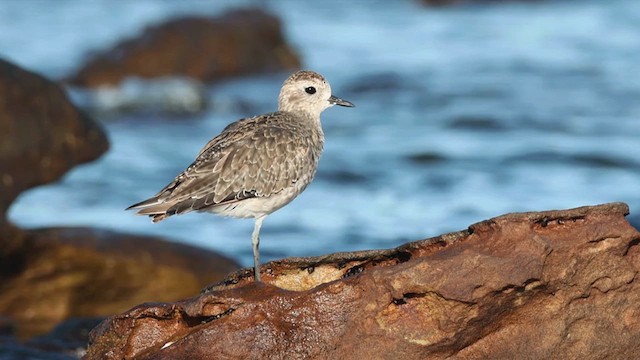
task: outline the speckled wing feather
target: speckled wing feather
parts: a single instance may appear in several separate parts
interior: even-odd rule
[[[207,143],[193,163],[171,183],[152,198],[131,207],[140,209],[138,213],[154,216],[154,221],[162,220],[167,216],[210,207],[254,197],[266,197],[275,194],[292,185],[304,177],[310,179],[315,170],[322,147],[322,134],[319,126],[310,126],[284,112],[278,112],[241,120],[230,125],[219,135]]]

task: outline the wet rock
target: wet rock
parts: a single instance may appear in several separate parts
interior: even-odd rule
[[[92,56],[84,66],[69,78],[69,82],[75,85],[86,87],[95,87],[107,84],[114,85],[120,83],[124,78],[132,76],[148,78],[179,75],[193,78],[205,82],[210,82],[233,76],[296,69],[300,66],[299,58],[283,37],[280,21],[274,16],[260,10],[250,9],[233,11],[216,18],[198,17],[188,17],[172,20],[165,23],[149,27],[138,37],[124,41],[107,50]]]
[[[625,204],[616,203],[568,210],[509,214],[472,225],[466,230],[412,243],[390,250],[335,254],[317,258],[287,259],[266,264],[262,268],[264,283],[253,283],[250,269],[239,271],[220,283],[210,286],[197,296],[173,303],[139,305],[126,313],[109,318],[93,331],[86,359],[173,359],[177,358],[204,359],[213,356],[230,359],[372,358],[435,359],[510,359],[518,356],[530,358],[632,358],[640,352],[640,321],[637,305],[640,301],[640,284],[635,279],[640,267],[640,233],[624,219],[629,210]]]

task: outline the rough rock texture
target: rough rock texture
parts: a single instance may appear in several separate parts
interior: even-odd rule
[[[25,231],[10,224],[6,218],[7,209],[20,192],[35,186],[56,180],[75,165],[97,158],[108,149],[107,139],[99,125],[77,110],[58,86],[46,79],[4,61],[0,60],[0,328],[11,328],[11,334],[24,338],[46,332],[59,322],[71,316],[104,316],[123,311],[143,301],[172,301],[192,294],[206,284],[220,279],[227,273],[239,267],[235,262],[209,251],[155,239],[88,229],[49,229]]]
[[[85,87],[95,87],[101,85],[115,85],[125,78],[131,76],[149,78],[173,75],[182,75],[208,82],[227,77],[253,73],[278,71],[286,69],[297,69],[300,65],[300,59],[283,38],[280,21],[275,17],[260,10],[237,10],[223,15],[219,18],[189,17],[173,20],[148,28],[136,38],[121,42],[114,47],[95,55],[75,74],[68,80],[73,84]]]
[[[634,280],[640,267],[640,233],[628,224],[624,217],[629,211],[625,204],[613,204],[560,211],[509,214],[472,225],[468,230],[407,244],[392,250],[337,254],[318,258],[290,259],[266,264],[263,269],[265,283],[252,283],[249,270],[238,272],[223,283],[211,286],[198,296],[174,303],[140,305],[125,313],[108,319],[93,331],[86,359],[174,359],[178,358],[201,359],[399,359],[515,359],[568,359],[635,358],[640,351],[640,283]]]

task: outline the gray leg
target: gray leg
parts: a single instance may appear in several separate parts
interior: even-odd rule
[[[254,230],[252,236],[253,253],[254,261],[254,273],[255,281],[260,281],[260,268],[259,245],[259,234],[261,226],[263,221],[266,216],[262,216],[255,219]]]

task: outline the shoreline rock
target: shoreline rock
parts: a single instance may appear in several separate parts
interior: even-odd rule
[[[76,108],[58,85],[41,76],[0,59],[0,160],[0,321],[0,325],[5,324],[0,342],[10,344],[16,354],[27,356],[29,343],[21,344],[16,338],[26,339],[47,332],[60,322],[70,317],[105,316],[123,311],[142,301],[173,301],[198,291],[205,284],[221,279],[228,272],[239,268],[236,262],[211,251],[149,237],[123,234],[96,229],[76,228],[61,228],[25,230],[12,225],[6,217],[7,210],[18,195],[30,188],[57,180],[73,167],[97,158],[108,150],[108,138],[98,123]]]
[[[110,231],[88,228],[48,228],[27,231],[28,245],[24,262],[14,275],[5,279],[0,291],[0,314],[11,316],[18,323],[17,336],[23,338],[47,332],[55,325],[69,318],[105,316],[120,312],[138,303],[150,301],[172,301],[188,296],[197,291],[205,284],[223,278],[230,270],[238,267],[236,262],[212,251],[150,237],[116,233]]]
[[[175,303],[143,304],[106,320],[92,332],[86,359],[141,359],[210,358],[212,354],[225,359],[264,358],[277,359],[322,358],[359,359],[401,355],[404,359],[483,358],[506,359],[518,354],[531,358],[631,358],[640,351],[640,319],[637,308],[640,298],[640,285],[635,279],[640,266],[640,233],[625,220],[629,210],[627,204],[614,203],[567,210],[509,214],[471,225],[467,230],[406,244],[395,249],[336,254],[315,258],[286,259],[263,265],[263,283],[253,282],[248,268],[233,274],[224,281],[208,287],[199,295]]]
[[[128,77],[151,78],[171,76],[185,76],[204,82],[212,82],[233,76],[298,69],[300,65],[300,59],[293,49],[285,42],[280,19],[259,9],[245,9],[228,12],[218,17],[201,17],[193,16],[173,19],[160,24],[150,26],[137,37],[122,41],[111,48],[94,54],[75,74],[70,75],[67,80],[71,85],[94,88],[105,85],[117,85]]]
[[[100,126],[77,108],[69,101],[65,93],[58,85],[39,75],[0,59],[0,119],[1,150],[0,155],[0,218],[3,224],[7,226],[6,211],[10,205],[20,193],[30,188],[55,181],[73,167],[96,159],[108,150],[109,146],[107,136]]]

